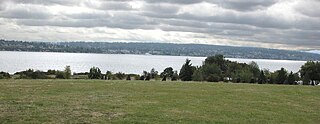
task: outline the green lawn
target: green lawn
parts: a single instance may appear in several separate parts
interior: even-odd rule
[[[320,123],[320,87],[316,86],[295,86],[273,85],[242,84],[222,83],[179,82],[141,81],[114,81],[92,80],[0,80],[0,123],[183,123],[253,123],[257,124],[264,123]]]

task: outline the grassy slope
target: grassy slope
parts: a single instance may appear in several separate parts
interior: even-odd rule
[[[245,84],[239,84],[180,82],[164,82],[152,81],[148,82],[136,81],[111,81],[89,80],[0,80],[0,123],[41,123],[45,122],[50,123],[107,123],[111,122],[116,123],[140,122],[144,123],[220,123],[320,123],[320,87],[304,86],[259,85]]]

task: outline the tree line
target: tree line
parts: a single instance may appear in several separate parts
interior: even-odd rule
[[[295,85],[299,84],[308,85],[315,85],[319,84],[320,78],[320,62],[309,61],[304,64],[298,72],[288,72],[286,69],[282,68],[271,73],[269,70],[260,70],[258,64],[254,62],[248,64],[244,63],[239,63],[235,61],[226,60],[223,55],[216,55],[214,56],[207,57],[201,66],[193,66],[190,59],[186,59],[179,72],[171,67],[167,67],[160,73],[153,68],[149,71],[143,71],[141,75],[135,74],[126,74],[121,72],[115,73],[108,71],[104,73],[97,67],[90,68],[89,72],[79,73],[75,73],[71,74],[70,66],[66,66],[63,71],[55,70],[49,70],[45,72],[37,70],[29,69],[25,71],[15,73],[14,75],[18,75],[14,78],[23,79],[71,79],[69,78],[78,79],[92,79],[115,80],[143,80],[147,81],[152,80],[156,80],[169,81],[167,80],[175,81],[179,80],[184,81],[197,81],[220,82],[245,83],[272,84],[282,84]],[[0,79],[7,79],[11,78],[11,74],[4,72],[0,72]]]
[[[221,81],[225,82],[242,83],[247,83],[270,84],[286,84],[293,85],[298,84],[311,85],[315,85],[319,84],[320,76],[320,63],[318,62],[309,61],[302,66],[299,72],[294,73],[293,71],[289,72],[283,68],[274,72],[270,72],[269,70],[260,70],[258,64],[254,62],[249,63],[249,64],[226,60],[222,55],[217,55],[215,56],[207,57],[201,66],[192,66],[191,61],[187,59],[185,63],[181,68],[179,76],[182,81],[200,81],[217,82]]]

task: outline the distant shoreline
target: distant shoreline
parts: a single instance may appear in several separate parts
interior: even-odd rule
[[[285,60],[292,60],[315,61],[320,61],[320,54],[310,53],[301,51],[283,50],[262,48],[250,47],[219,46],[219,45],[193,44],[181,44],[159,43],[122,43],[116,42],[112,43],[108,42],[59,42],[55,43],[49,42],[37,42],[15,41],[0,40],[0,51],[15,51],[38,52],[51,52],[74,53],[86,53],[109,54],[126,54],[143,55],[147,54],[154,55],[182,56],[202,57],[206,57],[216,55],[223,55],[227,58],[257,59]]]

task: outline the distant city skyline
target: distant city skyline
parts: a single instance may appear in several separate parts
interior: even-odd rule
[[[311,49],[320,50],[320,1],[316,0],[257,0],[253,1],[249,0],[164,0],[26,0],[0,0],[0,39],[31,41],[88,41],[143,42],[176,43],[188,43],[222,45],[259,47],[277,49],[302,50]]]

